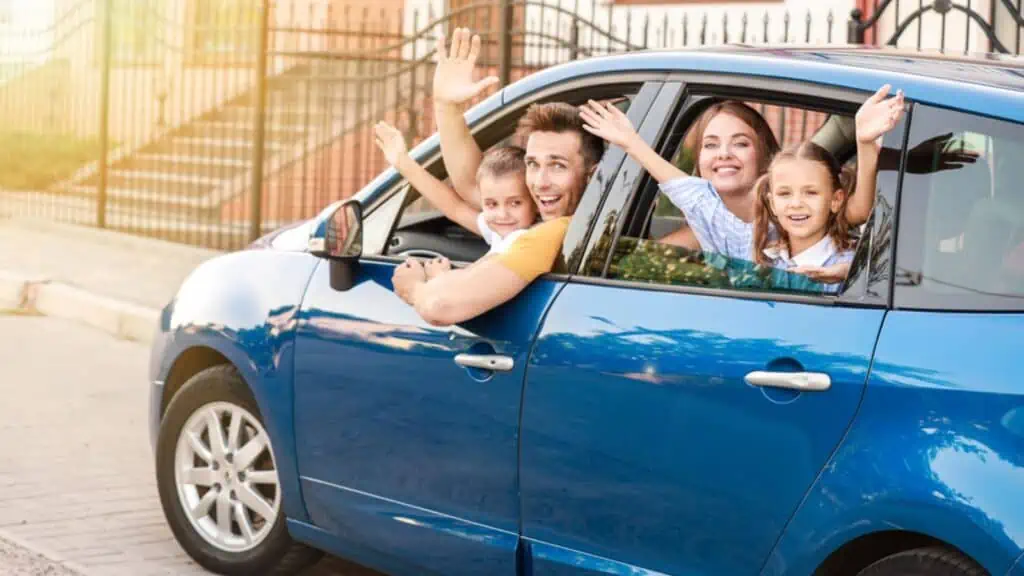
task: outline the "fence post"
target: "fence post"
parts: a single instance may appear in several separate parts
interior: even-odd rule
[[[106,227],[108,171],[110,93],[112,52],[112,12],[115,0],[101,0],[102,14],[101,63],[99,127],[99,148],[97,200],[96,211],[96,226],[101,229]]]
[[[499,74],[500,86],[506,86],[510,84],[511,74],[512,46],[513,9],[512,0],[499,0]]]
[[[851,12],[848,22],[847,41],[851,44],[863,44],[865,39],[865,31],[862,27],[863,19],[862,21],[863,13],[859,8],[855,8]]]
[[[262,234],[262,206],[263,166],[265,142],[265,127],[267,100],[267,81],[269,21],[270,0],[260,0],[259,34],[256,58],[256,80],[254,93],[254,134],[249,219],[249,242],[256,241]]]
[[[578,17],[574,14],[570,30],[570,60],[575,62],[579,57],[579,22]]]

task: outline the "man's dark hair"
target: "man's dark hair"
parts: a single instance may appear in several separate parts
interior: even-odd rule
[[[581,152],[583,156],[585,166],[588,170],[599,162],[605,150],[606,145],[603,139],[583,129],[584,123],[577,107],[563,102],[551,102],[531,105],[524,116],[519,119],[517,132],[524,144],[531,133],[536,132],[575,132],[579,134],[581,141]]]

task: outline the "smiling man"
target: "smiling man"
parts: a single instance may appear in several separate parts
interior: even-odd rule
[[[586,131],[578,108],[564,103],[547,103],[532,105],[519,122],[517,132],[526,142],[526,182],[533,199],[537,204],[542,222],[521,235],[504,253],[487,258],[464,269],[452,270],[446,262],[430,273],[417,260],[409,260],[396,268],[393,278],[394,291],[432,325],[448,325],[473,318],[510,300],[539,276],[553,269],[560,254],[566,230],[584,189],[605,148],[604,140]],[[497,81],[492,77],[473,83],[473,72],[481,41],[466,29],[457,29],[453,34],[451,50],[446,54],[443,37],[438,44],[439,61],[434,80],[435,115],[438,123],[443,158],[457,193],[472,205],[479,206],[474,176],[481,159],[481,151],[472,136],[463,116],[465,104]]]

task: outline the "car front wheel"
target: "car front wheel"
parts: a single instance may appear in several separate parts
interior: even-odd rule
[[[190,379],[173,398],[162,420],[156,451],[157,480],[162,507],[171,529],[182,548],[203,567],[220,574],[292,574],[316,560],[320,553],[292,541],[288,533],[281,505],[282,496],[273,448],[256,404],[243,380],[233,366],[217,366],[200,372]]]

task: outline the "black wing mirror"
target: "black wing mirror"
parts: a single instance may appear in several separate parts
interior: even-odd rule
[[[359,259],[362,253],[362,212],[360,203],[352,198],[337,204],[333,204],[323,211],[318,216],[309,239],[309,252],[315,256],[329,260],[331,288],[344,292],[352,287]]]

